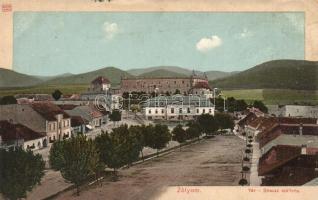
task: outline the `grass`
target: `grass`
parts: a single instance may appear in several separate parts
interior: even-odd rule
[[[17,94],[35,94],[33,93],[42,94],[51,94],[54,90],[59,89],[63,94],[68,95],[68,94],[81,93],[87,90],[88,86],[88,85],[84,84],[86,85],[53,85],[43,86],[29,87],[9,88],[1,88],[0,91],[0,96],[14,95]]]
[[[281,89],[244,89],[240,90],[226,90],[221,92],[227,97],[233,97],[237,99],[243,99],[247,101],[248,102],[250,102],[254,100],[260,100],[264,101],[267,105],[274,104],[305,104],[318,105],[318,91],[316,90],[301,90]]]
[[[227,97],[233,97],[237,99],[244,99],[249,103],[255,100],[261,100],[268,104],[294,104],[296,103],[301,104],[305,104],[318,105],[318,90],[302,90],[280,89],[240,89],[238,90],[225,90],[221,93]],[[36,93],[41,94],[51,94],[55,89],[59,89],[63,94],[68,94],[81,93],[87,90],[88,85],[84,84],[78,85],[53,85],[32,87],[18,88],[0,88],[0,96],[12,95],[19,94]]]

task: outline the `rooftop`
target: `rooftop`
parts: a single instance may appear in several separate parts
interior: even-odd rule
[[[47,120],[50,121],[54,121],[56,120],[55,116],[59,114],[63,114],[64,119],[65,118],[69,118],[70,116],[60,108],[56,105],[52,103],[48,102],[36,102],[29,105],[34,109],[32,110],[34,110]]]
[[[10,141],[20,139],[24,139],[24,141],[34,140],[35,139],[39,138],[44,137],[44,134],[43,134],[36,132],[29,128],[21,124],[14,124],[4,120],[5,121],[0,121],[0,134],[3,141]]]
[[[93,84],[110,84],[110,82],[107,78],[100,76],[98,77],[91,82]]]

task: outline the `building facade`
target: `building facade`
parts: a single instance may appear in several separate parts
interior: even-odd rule
[[[191,89],[197,84],[200,83],[204,83],[208,84],[208,80],[206,75],[204,74],[203,76],[199,76],[194,73],[191,76],[187,77],[172,77],[166,78],[168,77],[156,78],[145,78],[141,77],[133,78],[123,78],[121,81],[121,93],[134,91],[137,92],[143,92],[150,93],[155,92],[159,94],[164,94],[168,93],[173,94],[177,91],[184,95],[184,94],[188,94]]]
[[[22,104],[4,105],[0,106],[0,120],[6,120],[10,121],[14,123],[19,123],[28,127],[35,131],[40,133],[44,133],[48,138],[50,142],[52,142],[59,139],[63,139],[71,137],[71,127],[70,116],[57,106],[51,103],[47,102],[36,102],[38,103],[26,104]]]
[[[176,96],[160,96],[146,100],[142,106],[145,117],[149,120],[169,120],[173,121],[188,120],[192,120],[196,117],[202,114],[209,114],[214,115],[215,110],[214,106],[209,99],[203,97],[197,96],[185,96],[180,95]]]

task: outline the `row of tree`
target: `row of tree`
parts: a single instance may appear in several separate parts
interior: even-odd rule
[[[226,110],[229,112],[233,112],[242,111],[246,110],[247,107],[253,107],[257,108],[263,112],[266,113],[268,112],[268,108],[266,106],[262,101],[258,100],[253,101],[249,106],[244,99],[235,99],[234,97],[230,97],[226,99],[224,103],[224,98],[219,97],[215,99],[216,109],[217,110],[223,112],[224,110],[224,105],[225,103]]]

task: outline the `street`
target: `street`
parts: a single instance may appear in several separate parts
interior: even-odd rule
[[[184,147],[181,151],[177,150],[169,154],[126,169],[119,172],[119,180],[115,182],[105,180],[102,187],[98,186],[93,186],[81,192],[81,196],[74,196],[74,190],[60,194],[56,199],[119,199],[131,199],[135,200],[144,199],[152,199],[161,194],[165,187],[170,186],[186,185],[201,186],[237,186],[240,178],[242,151],[245,146],[245,142],[236,136],[216,136],[215,138],[203,140],[195,144]]]

